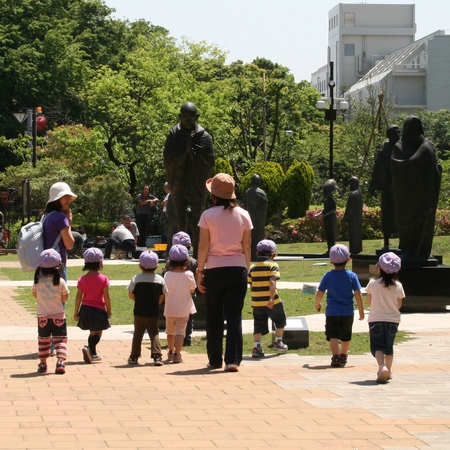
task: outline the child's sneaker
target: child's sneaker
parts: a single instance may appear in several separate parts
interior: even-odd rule
[[[288,346],[285,344],[280,340],[281,341],[276,341],[273,346],[273,349],[277,352],[287,352],[288,350]]]
[[[94,354],[96,355],[92,355],[92,361],[94,362],[98,362],[102,360],[103,359],[102,355],[98,354]]]
[[[88,364],[92,363],[92,356],[90,350],[88,346],[84,346],[82,350],[83,356],[84,361]]]
[[[340,357],[340,363],[341,367],[344,367],[347,363],[348,355],[346,354],[342,354],[341,352]]]
[[[379,370],[378,370],[376,382],[382,384],[386,384],[388,379],[390,375],[390,373],[389,369],[385,366],[380,366]]]
[[[47,364],[43,363],[39,363],[38,366],[38,371],[39,373],[43,373],[47,372]]]
[[[138,364],[138,358],[132,357],[132,355],[130,355],[127,361],[130,364]]]
[[[64,361],[60,360],[58,360],[55,370],[55,374],[65,374],[65,365]]]
[[[340,355],[333,355],[331,359],[331,367],[341,367],[341,360]]]
[[[262,346],[256,345],[258,346],[253,347],[252,353],[252,357],[254,358],[258,358],[263,357],[265,356],[264,352],[261,347]]]
[[[173,351],[168,351],[167,358],[168,361],[173,361],[174,353]]]
[[[155,355],[153,359],[154,359],[154,366],[163,366],[164,364],[162,360],[162,359],[161,355]]]

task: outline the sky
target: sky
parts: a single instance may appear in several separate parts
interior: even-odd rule
[[[247,64],[257,57],[261,57],[289,68],[298,83],[303,80],[310,81],[313,72],[327,63],[328,27],[328,12],[339,3],[396,4],[415,4],[416,40],[441,29],[450,29],[450,0],[425,0],[407,1],[400,0],[380,2],[374,1],[300,0],[143,0],[103,0],[106,5],[116,9],[115,17],[132,21],[142,19],[167,29],[172,37],[178,40],[184,36],[195,42],[205,41],[209,44],[214,44],[227,53],[227,64],[240,59]]]

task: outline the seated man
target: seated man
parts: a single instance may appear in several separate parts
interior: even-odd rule
[[[113,230],[111,236],[107,240],[104,258],[109,260],[111,257],[111,252],[114,247],[127,253],[131,252],[132,255],[136,250],[136,242],[134,237],[130,230],[126,228],[125,224],[119,224],[116,222],[113,226]]]

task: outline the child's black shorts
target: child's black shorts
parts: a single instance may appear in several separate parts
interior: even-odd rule
[[[354,318],[353,314],[352,316],[327,316],[326,319],[325,331],[327,342],[331,339],[338,339],[341,341],[351,341],[352,335],[352,329]]]
[[[272,310],[264,306],[258,307],[253,307],[254,327],[254,334],[260,334],[265,335],[269,333],[268,318],[272,320],[276,328],[284,328],[286,325],[286,317],[284,309],[282,302],[275,304]]]

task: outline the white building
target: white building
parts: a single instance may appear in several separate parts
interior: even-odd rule
[[[443,109],[450,109],[450,30],[439,30],[391,54],[378,64],[346,92],[346,96],[365,99],[370,95],[369,91],[376,92],[383,91],[394,105],[396,112],[411,113],[418,109],[426,109],[432,111]]]
[[[393,102],[398,112],[411,112],[419,108],[435,111],[441,109],[450,109],[450,32],[443,29],[414,42],[416,29],[415,18],[415,4],[398,5],[392,4],[339,4],[329,12],[328,31],[328,63],[312,74],[312,85],[325,96],[328,92],[329,70],[329,61],[334,63],[333,78],[336,84],[335,95],[367,98],[369,91],[368,86],[374,92],[383,91],[386,99]]]
[[[337,90],[336,94],[341,94],[358,81],[381,60],[391,53],[414,42],[416,29],[415,18],[415,5],[411,4],[402,5],[386,4],[339,4],[328,13],[328,63],[312,74],[312,85],[321,93],[325,94],[329,78],[328,69],[329,60],[334,62],[334,71],[333,78],[336,83]]]

